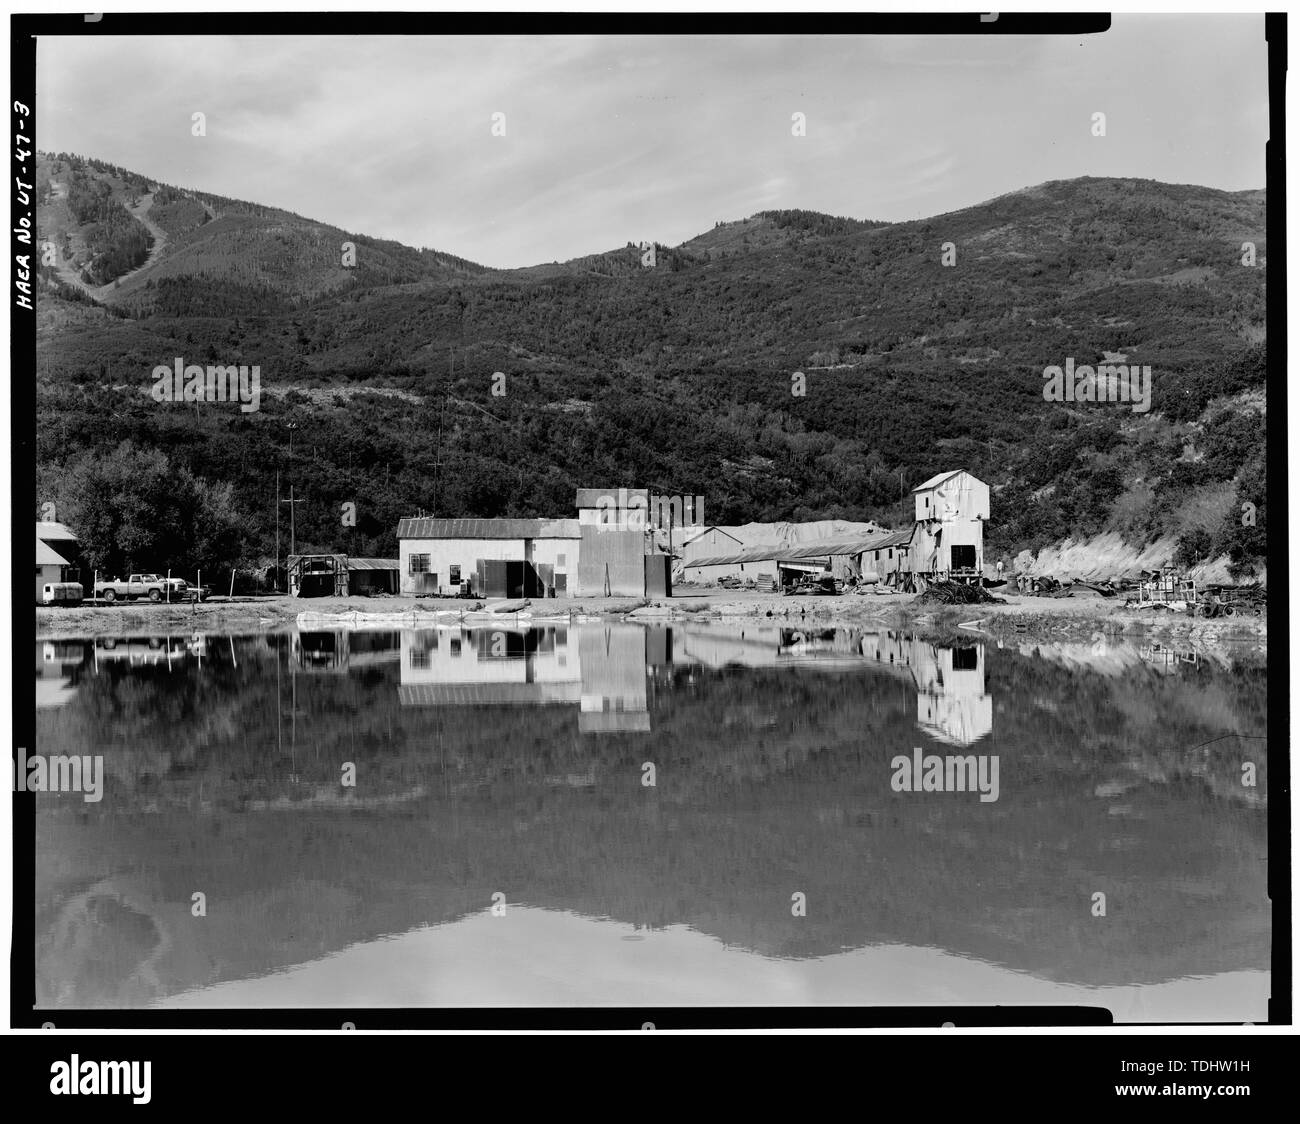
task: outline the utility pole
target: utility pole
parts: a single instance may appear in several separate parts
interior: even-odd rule
[[[433,467],[432,514],[436,515],[440,505],[440,479],[442,463],[442,447],[445,410],[454,377],[454,366],[455,348],[450,348],[449,353],[449,365],[447,382],[439,399],[436,452]]]
[[[288,501],[280,499],[279,471],[277,471],[277,582],[278,585],[279,551],[279,504],[288,502],[290,506],[291,526],[291,556],[296,553],[296,537],[294,532],[295,524],[294,516],[296,502],[293,497],[294,493],[294,487],[291,479],[291,497]],[[289,465],[291,473],[293,468],[293,433],[299,428],[299,424],[295,422],[286,422],[285,427],[289,433]]]
[[[302,502],[306,502],[302,499],[294,499],[294,486],[291,482],[291,495],[289,499],[279,501],[290,505],[291,533],[291,547],[290,556],[296,555],[295,504]]]

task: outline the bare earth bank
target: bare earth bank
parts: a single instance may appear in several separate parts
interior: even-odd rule
[[[1061,598],[1003,595],[1007,603],[952,606],[919,604],[913,595],[786,596],[742,590],[681,587],[672,598],[642,599],[612,597],[536,600],[524,611],[535,617],[579,616],[648,621],[762,620],[883,627],[905,627],[941,631],[959,627],[995,634],[1058,636],[1063,633],[1181,637],[1212,643],[1217,640],[1267,640],[1266,618],[1247,615],[1209,620],[1163,610],[1125,608],[1121,597],[1079,596]],[[108,606],[36,607],[36,638],[147,635],[192,631],[232,633],[274,631],[296,624],[298,614],[418,614],[465,612],[492,602],[390,596],[298,599],[283,595],[251,598],[215,598],[199,605],[168,606],[141,602]]]

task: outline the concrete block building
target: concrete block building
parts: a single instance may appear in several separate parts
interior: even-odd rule
[[[576,496],[577,518],[560,519],[444,519],[420,516],[401,519],[398,529],[401,593],[416,596],[544,597],[672,595],[667,556],[654,549],[653,530],[648,519],[650,496],[648,490],[580,489]]]
[[[444,519],[428,517],[402,518],[398,528],[401,593],[410,596],[457,596],[463,591],[486,597],[574,596],[582,536],[577,519]]]

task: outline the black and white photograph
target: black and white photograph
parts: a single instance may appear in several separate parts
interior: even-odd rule
[[[257,15],[162,22],[112,13],[28,17],[34,86],[12,102],[14,251],[11,399],[12,552],[35,517],[35,635],[24,583],[12,585],[15,824],[13,1007],[30,1027],[287,1026],[495,1026],[565,1010],[626,1030],[737,1026],[926,1026],[1092,1026],[1220,1025],[1291,1021],[1288,844],[1286,636],[1269,664],[1270,561],[1278,627],[1287,627],[1284,345],[1268,242],[1284,144],[1270,105],[1270,59],[1286,20],[1257,14],[950,14],[883,25],[722,15],[702,25],[480,15],[467,29],[393,14],[293,30]],[[22,664],[35,648],[34,712]]]

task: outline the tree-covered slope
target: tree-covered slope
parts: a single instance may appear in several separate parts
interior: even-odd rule
[[[1228,553],[1247,564],[1263,555],[1264,300],[1267,253],[1264,194],[1091,177],[1045,184],[930,220],[888,225],[794,211],[763,213],[656,252],[650,269],[639,244],[568,263],[490,271],[446,254],[369,241],[283,212],[160,188],[167,252],[100,299],[73,293],[52,269],[43,270],[38,306],[39,502],[54,499],[74,519],[99,461],[127,440],[126,458],[157,449],[200,481],[230,484],[244,534],[239,556],[253,561],[271,550],[277,466],[307,499],[297,512],[300,544],[392,555],[396,517],[419,510],[482,516],[563,513],[578,485],[644,486],[703,495],[709,522],[845,517],[905,524],[909,487],[944,468],[966,467],[994,486],[990,548],[1008,553],[1114,529],[1135,540],[1182,535],[1191,554]],[[255,415],[222,406],[156,404],[148,395],[153,367],[175,361],[258,365],[264,394]],[[1043,400],[1043,368],[1069,359],[1092,365],[1111,354],[1151,368],[1151,409]],[[339,526],[339,503],[358,503],[358,528]],[[337,265],[339,240],[356,243],[356,267]],[[1256,505],[1256,525],[1241,526],[1241,503]]]

